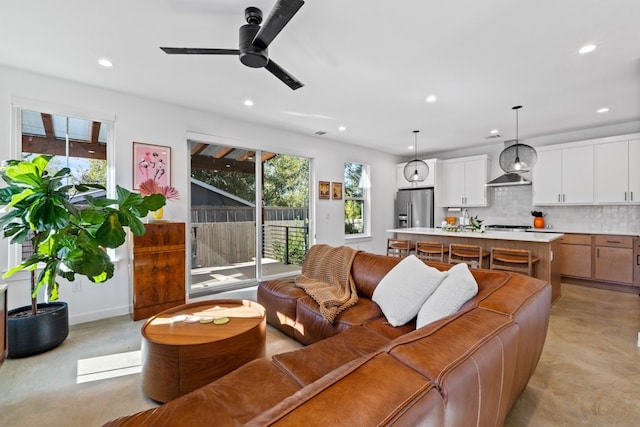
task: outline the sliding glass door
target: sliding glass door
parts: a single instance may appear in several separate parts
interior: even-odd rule
[[[189,145],[191,156],[191,256],[192,269],[190,294],[217,292],[253,285],[260,279],[298,272],[309,241],[308,223],[309,159],[241,148],[223,144],[190,140]]]

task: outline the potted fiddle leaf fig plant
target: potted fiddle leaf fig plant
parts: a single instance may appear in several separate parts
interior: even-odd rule
[[[65,184],[71,176],[70,168],[63,168],[54,173],[46,169],[53,156],[38,155],[29,160],[5,160],[0,169],[0,176],[8,186],[0,189],[0,205],[4,205],[0,222],[4,236],[12,244],[23,244],[30,241],[33,253],[4,274],[3,279],[24,270],[30,272],[31,305],[10,310],[8,322],[9,357],[22,357],[40,353],[51,349],[60,344],[68,336],[68,308],[66,303],[58,302],[59,278],[74,281],[77,275],[86,276],[91,282],[102,283],[114,275],[114,266],[106,250],[119,247],[125,242],[127,226],[135,236],[144,234],[146,228],[140,219],[165,205],[167,199],[159,193],[144,197],[117,186],[117,199],[95,198],[86,193],[93,190],[104,190],[103,186],[92,184]],[[44,290],[44,303],[37,303],[39,290]],[[80,207],[72,202],[79,197],[85,201]]]

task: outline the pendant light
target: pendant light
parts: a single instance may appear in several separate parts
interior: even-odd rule
[[[417,136],[420,131],[418,130],[414,130],[415,140],[414,146],[415,152],[415,159],[407,163],[404,168],[404,176],[406,180],[412,183],[416,183],[425,181],[428,176],[429,172],[429,168],[427,164],[423,161],[417,158]]]
[[[499,156],[500,167],[507,173],[514,173],[519,174],[531,171],[537,159],[537,154],[534,148],[528,145],[519,143],[518,138],[518,110],[523,106],[515,106],[511,108],[516,111],[516,139],[514,144],[504,149]]]

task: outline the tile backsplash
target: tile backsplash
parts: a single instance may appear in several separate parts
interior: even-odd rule
[[[566,231],[591,232],[640,232],[640,205],[604,205],[582,206],[532,206],[532,185],[521,186],[487,187],[487,194],[489,206],[485,208],[469,208],[468,211],[471,216],[477,215],[485,225],[496,224],[531,225],[534,219],[529,212],[536,210],[544,212],[546,225],[551,228]],[[455,216],[460,216],[458,211]]]

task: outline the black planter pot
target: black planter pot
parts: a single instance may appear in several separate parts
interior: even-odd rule
[[[26,306],[8,311],[8,358],[14,358],[25,357],[41,353],[54,348],[60,344],[67,338],[69,330],[68,311],[68,305],[64,302],[53,302],[48,304],[38,304],[38,309],[49,307],[54,307],[54,310],[49,311],[33,316],[16,318],[12,318],[11,315],[22,311],[30,311],[32,306]]]

